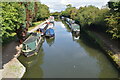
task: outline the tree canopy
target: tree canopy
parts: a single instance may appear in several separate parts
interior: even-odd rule
[[[106,19],[108,28],[107,32],[111,33],[113,38],[120,38],[120,1],[113,2],[111,1],[107,3],[109,4],[108,5],[110,9],[110,13],[108,17]]]
[[[39,2],[1,2],[0,5],[0,12],[1,18],[0,16],[1,21],[0,19],[1,27],[1,33],[0,37],[1,36],[3,41],[11,36],[12,33],[17,33],[18,36],[22,34],[21,33],[22,29],[27,28],[29,28],[32,24],[33,21],[42,20],[48,17],[49,15],[49,10],[48,6],[44,5],[46,4],[42,4]]]
[[[61,15],[66,17],[73,18],[74,19],[76,15],[77,11],[78,10],[74,7],[71,6],[73,5],[69,4],[65,6],[67,7],[64,12],[63,10],[61,13]]]
[[[24,24],[22,25],[26,26],[25,22],[26,18],[24,17],[26,17],[25,8],[24,6],[15,2],[13,3],[9,3],[3,2],[5,3],[0,3],[0,5],[2,8],[1,7],[1,12],[2,18],[1,16],[1,21],[2,25],[1,23],[2,31],[2,33],[3,39],[9,37],[10,36],[12,32],[14,32],[18,29],[19,29],[21,24]]]
[[[118,38],[116,39],[120,38],[120,2],[119,0],[113,1],[115,0],[112,0],[108,2],[108,7],[103,7],[105,8],[100,9],[96,7],[91,5],[83,7],[81,7],[78,9],[77,9],[70,4],[66,5],[66,9],[65,10],[61,12],[61,16],[68,17],[74,19],[77,23],[81,24],[83,28],[86,27],[90,28],[88,29],[93,29],[97,31],[97,30],[103,32],[107,32],[111,34],[112,38]],[[108,8],[109,6],[109,10]]]

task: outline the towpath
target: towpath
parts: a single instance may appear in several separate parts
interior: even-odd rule
[[[1,59],[2,63],[2,66],[0,66],[4,68],[2,69],[0,69],[0,79],[5,78],[21,78],[23,75],[26,69],[25,68],[19,61],[16,56],[17,55],[18,55],[17,47],[18,49],[19,47],[19,42],[17,40],[17,39],[9,43],[4,46],[2,46],[1,50],[2,48],[2,61]],[[37,26],[33,29],[27,32],[30,32],[28,33],[33,32],[43,25],[46,21],[44,21],[44,22]]]

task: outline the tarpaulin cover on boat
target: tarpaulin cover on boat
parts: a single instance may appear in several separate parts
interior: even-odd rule
[[[77,24],[72,24],[72,28],[75,29],[80,29],[80,26]]]
[[[47,29],[45,34],[53,35],[54,34],[54,30],[50,28],[51,29]]]
[[[35,50],[36,48],[36,40],[38,40],[40,35],[38,34],[34,34],[36,35],[31,35],[27,40],[23,42],[23,46],[25,50],[26,49]]]

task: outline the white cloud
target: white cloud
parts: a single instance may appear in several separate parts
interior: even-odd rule
[[[49,6],[51,12],[60,11],[65,9],[67,4],[73,4],[71,5],[77,8],[82,7],[80,6],[85,6],[92,5],[100,8],[105,5],[106,5],[109,0],[41,0],[41,2]]]

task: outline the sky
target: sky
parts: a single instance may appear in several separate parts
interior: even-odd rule
[[[101,7],[106,5],[108,1],[111,1],[109,0],[40,0],[41,3],[45,4],[49,7],[50,11],[50,12],[54,12],[58,11],[59,12],[63,10],[65,10],[67,4],[72,4],[72,6],[78,8],[82,6],[86,6],[91,5],[95,6],[99,8],[101,8]]]

